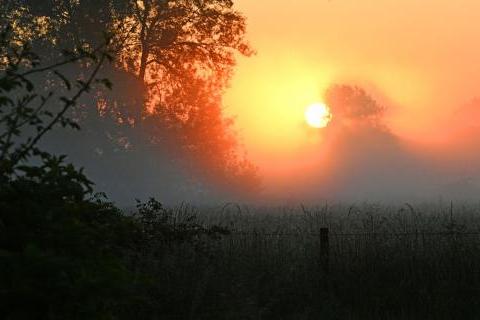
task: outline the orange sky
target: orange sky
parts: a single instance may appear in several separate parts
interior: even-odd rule
[[[303,112],[307,105],[322,99],[323,91],[332,83],[359,84],[388,107],[387,123],[397,135],[410,139],[437,137],[454,111],[477,95],[480,84],[480,1],[476,0],[298,0],[239,0],[236,7],[248,18],[247,36],[257,53],[255,57],[239,59],[238,68],[225,98],[228,113],[236,116],[238,132],[253,160],[257,162],[266,176],[274,174],[275,168],[307,168],[315,162],[311,150],[321,148],[322,134],[314,133],[304,125]]]

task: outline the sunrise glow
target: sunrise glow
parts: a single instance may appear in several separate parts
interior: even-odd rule
[[[308,107],[305,111],[305,119],[308,125],[314,128],[323,128],[327,126],[332,119],[332,115],[329,108],[323,103],[314,103]]]

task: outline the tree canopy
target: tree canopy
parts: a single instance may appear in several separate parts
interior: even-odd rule
[[[234,120],[224,116],[222,97],[234,69],[236,54],[249,55],[253,52],[245,39],[246,25],[244,17],[234,9],[233,2],[225,0],[208,0],[204,1],[124,0],[95,1],[89,0],[53,0],[48,2],[33,0],[7,0],[0,14],[13,26],[18,36],[31,42],[45,58],[56,59],[64,48],[75,48],[74,52],[92,49],[100,43],[107,32],[112,39],[112,55],[115,61],[112,65],[102,67],[100,72],[112,79],[118,89],[110,93],[99,89],[94,95],[96,110],[80,108],[90,103],[79,103],[76,113],[87,129],[101,126],[99,121],[104,123],[94,143],[100,143],[98,137],[103,136],[117,147],[146,150],[141,144],[151,144],[154,149],[167,148],[176,161],[189,170],[193,179],[207,181],[238,190],[257,190],[259,181],[255,166],[248,160],[234,131]]]

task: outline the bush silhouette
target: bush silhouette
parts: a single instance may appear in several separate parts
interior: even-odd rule
[[[126,215],[100,195],[93,195],[92,183],[81,170],[65,162],[65,156],[56,156],[40,149],[37,143],[56,126],[79,128],[75,121],[68,117],[68,110],[75,105],[79,97],[90,90],[94,83],[111,87],[109,80],[96,78],[101,66],[108,58],[108,39],[102,47],[87,51],[83,49],[65,52],[64,60],[47,66],[42,65],[40,58],[25,44],[20,46],[9,38],[9,28],[1,33],[0,68],[0,205],[0,312],[4,319],[114,319],[151,318],[150,312],[163,311],[169,300],[152,300],[152,291],[159,292],[157,296],[166,297],[164,283],[158,280],[154,268],[173,247],[184,244],[192,248],[192,253],[206,253],[203,237],[214,238],[227,231],[219,227],[205,228],[196,222],[194,215],[185,216],[182,221],[169,210],[153,199],[144,204],[139,203],[137,215]],[[55,87],[48,92],[37,88],[30,76],[55,73],[68,89],[66,94],[57,96]],[[92,67],[86,80],[72,81],[62,74],[60,67],[86,60]]]

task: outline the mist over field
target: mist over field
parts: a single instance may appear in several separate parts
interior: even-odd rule
[[[464,120],[468,111],[463,111],[463,120],[452,115],[453,123],[450,127],[445,127],[449,138],[428,144],[403,137],[395,133],[387,126],[376,126],[352,119],[347,124],[333,123],[325,134],[322,149],[308,155],[318,160],[317,165],[310,168],[306,174],[293,173],[283,184],[275,189],[280,199],[284,196],[300,201],[304,200],[313,203],[318,199],[341,201],[362,201],[366,200],[385,202],[415,202],[445,200],[477,201],[480,184],[480,172],[479,167],[480,151],[479,144],[476,138],[480,132],[479,126]],[[478,122],[473,114],[470,122]]]
[[[386,202],[431,201],[442,199],[474,201],[480,188],[479,152],[480,110],[476,83],[480,75],[474,59],[480,48],[473,40],[475,33],[468,23],[477,5],[468,1],[459,6],[443,1],[435,6],[440,14],[432,15],[425,4],[409,1],[401,4],[367,3],[360,6],[350,0],[333,3],[308,1],[298,6],[285,2],[272,6],[268,0],[258,5],[240,1],[235,6],[246,17],[246,43],[235,43],[235,65],[226,55],[217,58],[229,71],[217,76],[214,94],[203,79],[192,80],[190,74],[167,76],[163,62],[143,72],[147,80],[157,71],[156,87],[148,87],[135,75],[140,51],[128,58],[124,50],[119,56],[122,67],[102,70],[102,75],[112,80],[113,88],[94,97],[83,97],[76,113],[90,113],[79,132],[66,132],[58,128],[42,142],[48,150],[68,156],[68,160],[84,168],[96,185],[96,190],[105,192],[111,200],[121,205],[129,205],[137,198],[145,199],[154,196],[169,204],[182,203],[209,204],[230,202],[263,203],[382,201]],[[324,128],[314,130],[305,123],[304,112],[309,105],[319,101],[327,102],[333,120]],[[349,102],[349,92],[339,90],[337,102],[328,103],[327,92],[342,86],[362,91]],[[195,121],[182,123],[188,108],[203,106]],[[304,17],[291,28],[284,24],[287,12]],[[173,84],[185,83],[187,77],[190,82],[178,97],[171,89]],[[415,34],[402,29],[399,25],[417,25]],[[156,113],[142,124],[145,108]],[[92,117],[93,105],[100,109],[101,119]],[[267,11],[275,18],[267,23],[264,18]],[[357,110],[351,114],[342,113],[341,108]],[[369,109],[373,104],[379,107],[378,113]],[[387,15],[377,15],[382,10],[388,11]],[[75,68],[71,68],[67,73],[75,74]],[[249,163],[241,169],[242,160]],[[207,128],[214,121],[216,128]],[[206,65],[211,62],[197,58]]]
[[[211,188],[213,181],[195,182],[186,172],[180,161],[170,154],[168,147],[159,146],[153,150],[146,145],[132,145],[132,149],[140,151],[123,154],[121,158],[110,158],[98,143],[97,131],[90,128],[77,132],[56,131],[44,141],[49,150],[68,155],[68,160],[84,168],[96,185],[96,189],[107,193],[110,199],[121,205],[131,205],[134,201],[132,194],[137,198],[145,199],[154,196],[171,205],[186,202],[202,205],[231,202],[244,202],[252,205],[270,203],[274,205],[294,203],[378,201],[385,203],[419,202],[445,200],[476,201],[480,190],[480,146],[477,140],[480,130],[478,113],[479,107],[478,100],[473,100],[451,115],[451,124],[445,126],[444,132],[438,140],[429,143],[416,141],[394,133],[385,121],[385,115],[389,109],[385,105],[374,122],[359,113],[351,116],[337,116],[322,133],[322,144],[304,154],[310,163],[306,168],[299,170],[286,167],[280,170],[279,178],[262,177],[262,187],[253,195],[246,196]],[[368,108],[369,99],[380,107],[379,102],[362,88],[345,85],[346,88],[354,88],[368,97],[353,103],[353,107],[360,110]],[[120,83],[119,88],[113,88],[112,95],[116,94],[123,87]],[[271,162],[278,161],[273,154]],[[260,176],[264,170],[260,167]]]

